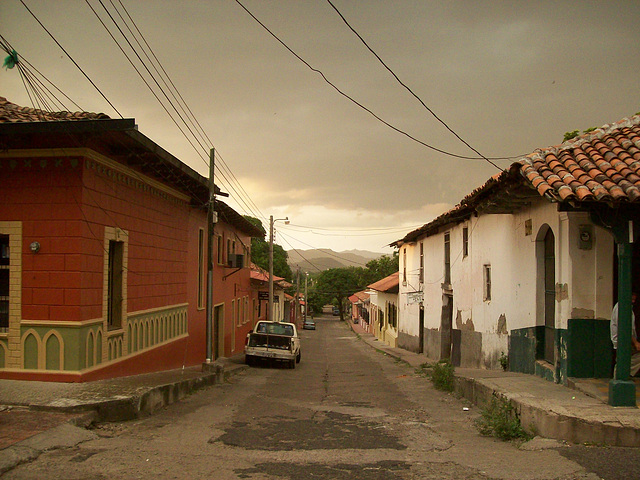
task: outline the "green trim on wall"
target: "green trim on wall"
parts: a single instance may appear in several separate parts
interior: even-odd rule
[[[511,330],[509,337],[508,356],[509,354],[509,371],[531,374],[536,374],[536,365],[538,339],[536,326],[527,328]]]
[[[610,321],[599,319],[568,319],[567,351],[567,376],[579,378],[611,378],[613,355],[613,349],[610,339]]]
[[[554,366],[538,360],[540,354],[544,345],[545,326],[534,326],[521,329],[511,330],[509,338],[509,367],[511,371],[537,375],[548,380],[558,383],[567,384],[568,359],[572,347],[569,342],[569,335],[567,329],[555,329],[554,340],[556,355],[556,362]]]
[[[91,322],[74,324],[68,323],[57,325],[53,322],[40,323],[33,321],[25,322],[21,327],[20,337],[23,359],[22,368],[35,370],[80,371],[97,366],[103,362],[103,324],[101,320]],[[126,352],[124,342],[129,339],[127,356],[155,348],[159,345],[188,334],[188,304],[181,304],[167,307],[138,312],[129,315],[126,322],[127,336],[124,330],[109,333],[106,340],[107,361],[117,360],[124,357]],[[0,360],[0,368],[6,368],[6,356],[3,350]],[[3,344],[7,346],[6,340],[2,339]]]

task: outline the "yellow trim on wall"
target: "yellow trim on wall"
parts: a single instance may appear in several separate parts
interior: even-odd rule
[[[23,364],[20,333],[21,329],[22,305],[22,221],[0,221],[0,234],[5,235],[9,235],[10,263],[9,274],[10,278],[9,295],[9,325],[8,332],[2,334],[2,338],[7,338],[7,351],[5,357],[5,366],[9,368],[20,368]]]
[[[103,323],[103,318],[98,318],[94,319],[81,321],[66,321],[44,320],[22,320],[20,324],[24,326],[43,327],[61,327],[72,328],[76,327],[79,328]]]

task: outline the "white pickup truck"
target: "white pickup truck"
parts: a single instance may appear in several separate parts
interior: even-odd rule
[[[272,359],[286,362],[290,368],[295,368],[296,364],[300,362],[301,356],[300,340],[298,336],[296,327],[293,323],[266,321],[259,321],[255,326],[253,331],[248,334],[245,343],[245,360],[248,365],[252,365],[260,358]]]

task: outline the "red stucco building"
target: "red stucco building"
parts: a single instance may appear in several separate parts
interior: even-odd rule
[[[0,199],[0,378],[64,381],[83,381],[183,367],[203,363],[206,355],[206,277],[208,181],[203,177],[139,132],[133,119],[111,119],[102,114],[58,112],[53,113],[17,106],[0,97],[0,175],[3,184]],[[265,234],[224,203],[217,202],[218,219],[213,236],[214,275],[213,314],[214,354],[224,357],[240,351],[253,320],[249,265],[251,237]]]

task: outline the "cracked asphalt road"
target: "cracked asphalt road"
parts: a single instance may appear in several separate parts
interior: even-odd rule
[[[448,480],[525,479],[594,480],[600,478],[559,453],[558,448],[524,450],[516,445],[481,436],[472,424],[478,413],[473,405],[434,389],[429,380],[406,365],[378,352],[361,342],[343,323],[329,316],[317,319],[317,331],[302,331],[302,361],[295,370],[264,365],[249,369],[225,384],[209,387],[151,417],[125,423],[100,425],[94,431],[98,437],[73,447],[43,453],[40,457],[5,474],[2,479],[55,478],[78,479],[100,478],[227,479],[331,479],[380,480],[429,479]]]

